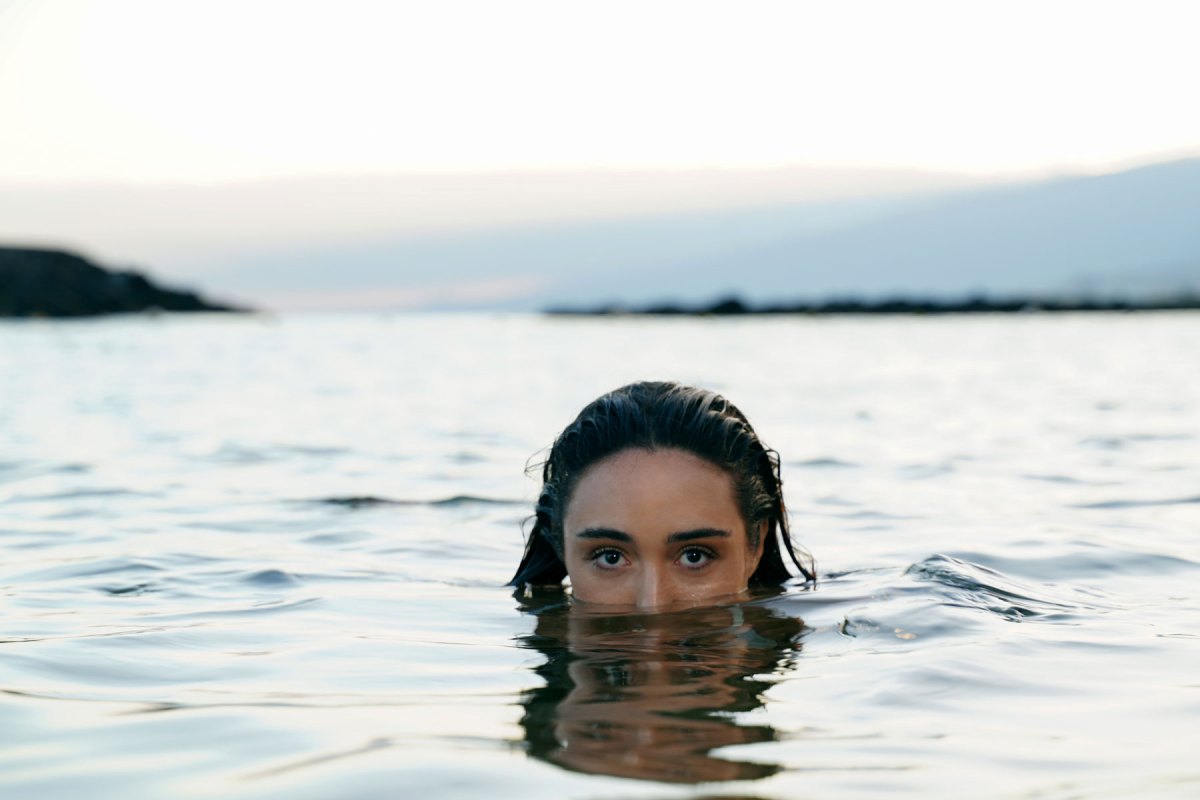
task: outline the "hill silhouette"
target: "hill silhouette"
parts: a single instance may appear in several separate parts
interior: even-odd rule
[[[152,310],[193,312],[198,311],[230,311],[234,309],[207,301],[192,292],[159,287],[140,273],[131,271],[108,271],[76,254],[59,250],[12,247],[0,247],[0,317],[77,317]]]

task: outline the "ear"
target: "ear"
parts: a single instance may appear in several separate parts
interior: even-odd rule
[[[769,521],[763,520],[757,524],[757,544],[747,561],[744,579],[748,582],[750,577],[757,569],[764,552],[766,540],[769,530]]]

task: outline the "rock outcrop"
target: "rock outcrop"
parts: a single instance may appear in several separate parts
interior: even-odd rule
[[[63,251],[46,249],[0,247],[0,317],[76,317],[159,310],[168,312],[235,311],[239,309],[210,302],[189,291],[167,289],[157,286],[140,273],[129,271],[112,271],[102,268],[75,254]]]
[[[704,305],[687,305],[664,303],[640,307],[611,305],[588,308],[553,308],[545,310],[547,314],[559,316],[709,316],[801,314],[814,315],[908,314],[919,315],[980,313],[1162,311],[1200,310],[1200,293],[1182,292],[1145,299],[1097,299],[1039,296],[990,298],[982,295],[961,299],[915,298],[900,297],[880,300],[847,298],[824,301],[748,305],[735,296]]]

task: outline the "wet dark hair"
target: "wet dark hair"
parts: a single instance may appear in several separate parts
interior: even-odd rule
[[[778,586],[793,577],[782,555],[785,551],[807,581],[816,580],[811,557],[803,551],[800,557],[791,539],[783,497],[778,453],[765,447],[744,415],[730,401],[712,391],[666,382],[638,382],[611,391],[587,405],[556,439],[542,467],[543,485],[521,563],[509,585],[516,586],[558,584],[568,575],[563,559],[563,520],[572,492],[585,471],[596,462],[630,447],[651,450],[672,448],[686,451],[723,469],[732,478],[737,505],[745,523],[749,546],[757,547],[761,523],[767,524],[762,556],[748,583],[752,586]]]

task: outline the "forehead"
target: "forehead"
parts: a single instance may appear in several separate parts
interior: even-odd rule
[[[709,527],[735,531],[744,528],[734,496],[733,479],[723,469],[686,451],[675,449],[650,450],[630,448],[609,456],[588,468],[576,484],[568,503],[563,527],[567,533],[593,527],[607,527],[633,534],[640,532],[671,532]]]

